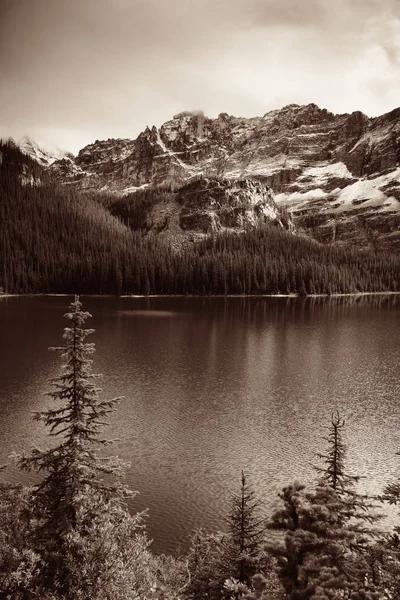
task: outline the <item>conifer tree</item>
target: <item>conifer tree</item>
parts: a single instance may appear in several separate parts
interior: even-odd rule
[[[400,504],[400,477],[398,479],[386,485],[384,489],[382,499],[392,505],[396,505]],[[400,451],[395,454],[400,455]],[[399,534],[399,531],[396,532]]]
[[[270,527],[285,532],[283,544],[272,546],[271,550],[277,557],[280,570],[280,578],[289,600],[305,600],[309,599],[328,600],[341,597],[353,600],[376,600],[383,597],[373,586],[366,585],[365,575],[368,568],[353,551],[356,540],[356,534],[348,525],[345,515],[345,507],[338,493],[327,485],[317,485],[315,492],[307,493],[303,485],[296,483],[285,488],[279,496],[283,502],[283,508],[274,513]]]
[[[383,578],[377,576],[378,571],[382,573],[382,565],[387,562],[384,556],[386,546],[381,534],[373,526],[384,516],[376,511],[377,507],[375,500],[357,491],[356,486],[360,478],[347,472],[346,457],[346,446],[344,442],[342,433],[345,426],[345,422],[337,411],[332,414],[330,432],[326,440],[328,444],[326,453],[316,455],[324,461],[324,467],[315,467],[321,476],[320,482],[327,485],[337,493],[341,502],[337,505],[340,512],[353,536],[348,563],[348,571],[353,570],[353,578],[364,577],[369,583],[369,590],[379,591]]]
[[[327,443],[327,449],[325,453],[318,453],[317,457],[323,460],[324,467],[315,466],[315,470],[320,474],[320,484],[330,486],[340,497],[343,503],[343,514],[348,520],[352,519],[352,527],[354,531],[368,539],[375,532],[370,528],[365,528],[361,522],[366,522],[370,524],[375,523],[381,519],[382,515],[375,513],[376,505],[368,496],[358,493],[355,487],[361,477],[347,473],[346,458],[346,446],[343,440],[342,432],[345,426],[345,422],[340,416],[339,412],[335,411],[332,415],[329,435],[325,439]]]
[[[264,520],[259,513],[260,503],[257,499],[254,491],[247,482],[244,472],[242,470],[240,494],[231,492],[231,507],[229,515],[225,519],[229,528],[228,534],[223,542],[223,550],[221,558],[222,569],[226,574],[226,578],[233,579],[248,586],[251,584],[252,577],[257,573],[264,572],[269,562],[269,558],[264,550],[266,525]]]
[[[354,486],[359,478],[348,473],[346,467],[346,447],[343,440],[342,433],[345,423],[340,416],[336,411],[332,416],[329,435],[326,439],[328,446],[326,452],[317,455],[323,462],[323,467],[315,467],[320,476],[314,492],[306,492],[304,486],[295,484],[284,489],[280,497],[285,507],[273,515],[271,527],[285,531],[284,547],[279,546],[274,549],[279,561],[281,579],[290,600],[300,600],[308,598],[336,598],[340,594],[352,599],[370,599],[383,597],[378,583],[371,578],[371,544],[377,532],[370,526],[382,517],[374,512],[375,504],[366,496],[358,493]]]
[[[240,493],[231,493],[231,506],[229,514],[225,519],[228,525],[227,533],[208,534],[198,529],[192,537],[192,542],[188,557],[188,564],[191,577],[186,591],[190,600],[217,600],[233,596],[238,597],[251,586],[253,576],[258,573],[266,573],[271,565],[271,557],[265,550],[265,520],[259,516],[260,503],[257,499],[243,472],[242,471]]]
[[[321,474],[321,482],[325,483],[338,492],[347,492],[359,479],[359,477],[348,475],[345,470],[345,462],[346,448],[342,436],[342,430],[345,425],[345,421],[341,419],[338,410],[332,414],[330,431],[328,437],[324,439],[327,441],[328,447],[326,453],[318,453],[316,456],[324,461],[324,467],[315,467],[316,471]]]
[[[19,462],[22,469],[35,471],[43,475],[42,481],[37,485],[32,497],[34,518],[33,545],[40,556],[41,568],[31,589],[32,597],[54,594],[66,600],[112,598],[126,598],[127,589],[132,590],[138,583],[146,553],[147,542],[141,531],[141,515],[130,517],[125,502],[132,493],[114,477],[122,476],[125,466],[119,459],[100,457],[97,451],[108,443],[101,435],[105,418],[113,409],[117,400],[100,400],[95,382],[98,375],[92,374],[90,357],[94,351],[94,344],[85,342],[93,330],[83,328],[91,314],[82,311],[80,300],[76,297],[65,317],[70,325],[64,329],[64,346],[53,349],[61,354],[64,363],[61,375],[51,380],[52,390],[47,394],[57,405],[35,416],[49,428],[51,436],[56,436],[58,443],[50,449],[42,450],[36,449],[29,455],[21,457]]]
[[[389,580],[387,587],[392,590],[392,597],[395,598],[400,597],[400,526],[396,524],[392,534],[383,547],[388,551],[384,554],[385,561],[380,560],[381,566],[381,574],[384,573]],[[396,506],[400,504],[400,478],[387,484],[384,489],[381,499],[391,505]],[[386,559],[389,554],[389,561]],[[395,454],[399,455],[400,451]],[[381,565],[383,561],[385,564]]]
[[[221,575],[219,567],[221,552],[221,534],[209,534],[200,528],[195,531],[191,537],[191,544],[187,558],[188,568],[190,575],[190,579],[185,591],[185,597],[191,600],[216,600],[220,598],[224,580]]]

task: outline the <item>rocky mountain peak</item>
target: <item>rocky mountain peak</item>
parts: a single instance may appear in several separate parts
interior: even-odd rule
[[[55,161],[63,159],[73,159],[73,154],[61,149],[53,147],[48,145],[45,147],[38,144],[28,136],[24,136],[19,141],[17,145],[24,154],[32,158],[41,165],[46,167],[52,165]]]
[[[372,120],[359,111],[336,115],[312,103],[305,105],[291,104],[260,117],[236,117],[221,112],[216,119],[207,118],[202,111],[182,111],[159,127],[147,127],[135,140],[123,139],[98,141],[81,150],[73,162],[57,161],[50,167],[64,181],[85,189],[106,190],[116,193],[123,193],[147,186],[169,183],[176,187],[183,186],[199,179],[216,179],[234,182],[245,180],[260,183],[274,190],[277,202],[285,205],[300,228],[320,241],[345,241],[357,239],[359,244],[368,247],[380,240],[379,244],[400,244],[400,108]]]
[[[294,129],[300,126],[311,125],[321,123],[334,121],[336,116],[325,109],[319,108],[316,104],[312,103],[307,105],[289,104],[280,109],[271,111],[265,114],[263,118],[267,121],[272,121],[276,124],[279,124],[283,127],[290,129]]]

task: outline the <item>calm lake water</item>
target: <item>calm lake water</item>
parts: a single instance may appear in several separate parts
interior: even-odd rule
[[[155,551],[176,552],[187,547],[188,537],[194,528],[200,525],[211,531],[223,527],[222,517],[228,506],[230,490],[238,489],[242,468],[264,502],[267,514],[276,503],[278,490],[295,479],[310,483],[314,477],[315,453],[324,449],[324,438],[332,410],[338,409],[345,418],[349,469],[365,478],[361,484],[363,490],[378,493],[386,483],[400,473],[400,417],[399,371],[400,359],[400,296],[333,299],[235,298],[82,298],[84,308],[93,314],[87,325],[97,330],[90,340],[97,344],[93,371],[102,373],[103,397],[124,396],[108,427],[107,436],[118,439],[111,450],[131,463],[126,482],[140,493],[132,503],[132,509],[149,508],[148,529]],[[48,443],[42,425],[31,421],[31,412],[49,406],[47,379],[59,373],[59,357],[46,349],[62,343],[63,316],[72,298],[60,297],[0,298],[0,464],[8,461],[8,454]],[[11,465],[7,477],[14,481],[28,478]]]

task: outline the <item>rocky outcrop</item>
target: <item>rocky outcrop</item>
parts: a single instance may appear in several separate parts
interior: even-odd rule
[[[177,243],[179,237],[200,237],[206,234],[227,231],[243,231],[250,227],[255,227],[261,224],[269,222],[291,231],[293,226],[290,216],[284,214],[278,207],[273,199],[271,190],[261,183],[250,180],[242,180],[234,181],[204,178],[199,178],[181,187],[170,197],[154,206],[147,220],[147,228],[170,237]]]
[[[198,230],[205,233],[227,229],[244,229],[248,226],[256,226],[262,223],[271,222],[288,227],[288,223],[282,223],[281,214],[272,196],[271,190],[262,184],[251,180],[223,181],[216,179],[200,179],[181,188],[178,193],[177,199],[182,208],[180,212],[180,225],[183,230]]]
[[[50,168],[64,182],[84,189],[107,190],[117,193],[124,193],[144,186],[165,183],[180,187],[200,178],[234,181],[251,180],[273,188],[277,204],[287,207],[298,227],[321,241],[350,242],[366,247],[399,246],[398,217],[400,210],[400,108],[373,120],[361,113],[335,115],[313,104],[302,106],[292,104],[259,117],[241,118],[222,113],[215,119],[209,119],[200,111],[179,113],[160,127],[147,128],[135,139],[97,141],[81,150],[74,160],[66,159],[56,161]],[[204,227],[218,228],[221,214],[207,224],[203,214]],[[187,216],[187,224],[193,218]]]

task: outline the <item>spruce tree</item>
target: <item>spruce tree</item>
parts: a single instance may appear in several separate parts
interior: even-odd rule
[[[259,573],[266,574],[270,569],[272,560],[270,555],[265,551],[265,521],[259,514],[260,503],[257,499],[255,493],[247,481],[242,471],[240,493],[231,493],[231,505],[229,514],[225,519],[229,529],[226,533],[207,534],[201,530],[197,530],[192,537],[190,550],[188,556],[188,563],[190,574],[190,583],[187,587],[187,597],[191,600],[219,600],[223,598],[239,597],[251,587],[253,576]]]
[[[339,412],[335,411],[332,415],[329,435],[325,439],[327,446],[326,452],[317,454],[318,458],[323,460],[323,467],[314,467],[320,476],[319,483],[330,487],[339,495],[343,504],[343,516],[352,521],[351,528],[368,541],[374,532],[372,528],[366,528],[362,523],[374,524],[381,519],[382,515],[375,513],[376,505],[367,495],[360,494],[356,489],[356,485],[359,481],[359,476],[348,473],[346,462],[347,449],[343,439],[342,432],[345,426],[345,422],[340,416]]]
[[[339,492],[348,492],[359,479],[359,477],[350,475],[345,471],[345,463],[346,449],[342,435],[342,430],[345,425],[345,421],[341,419],[338,411],[335,411],[332,415],[329,435],[325,439],[328,445],[326,453],[317,453],[318,458],[323,460],[324,467],[315,467],[316,471],[321,474],[321,481],[329,486],[333,489]]]
[[[195,531],[191,537],[191,545],[187,557],[188,570],[190,574],[190,579],[185,591],[185,597],[189,600],[217,600],[221,598],[221,592],[224,583],[224,579],[220,572],[219,568],[221,553],[221,542],[222,534],[209,534],[200,528]]]
[[[323,462],[323,467],[315,467],[319,475],[319,480],[314,491],[306,492],[304,486],[297,484],[285,488],[280,496],[285,507],[273,515],[271,527],[285,531],[284,545],[273,548],[279,560],[281,580],[291,600],[301,600],[309,598],[337,598],[339,593],[350,599],[370,599],[382,597],[378,582],[373,581],[371,565],[371,546],[377,532],[370,526],[382,517],[374,512],[376,505],[366,496],[358,493],[355,486],[359,478],[346,472],[346,448],[342,435],[345,424],[337,411],[332,416],[326,452],[317,455]]]
[[[400,476],[398,479],[386,485],[384,489],[382,499],[392,505],[396,505],[400,504]],[[400,455],[400,451],[395,454]],[[399,531],[396,532],[399,534]]]
[[[381,593],[365,582],[365,576],[367,569],[366,563],[352,550],[356,544],[356,533],[349,527],[345,512],[345,505],[336,491],[327,485],[318,485],[314,492],[307,493],[303,485],[296,483],[285,488],[279,496],[283,502],[283,508],[274,513],[270,527],[284,532],[283,544],[271,546],[271,550],[278,559],[280,578],[289,600],[306,600],[310,599],[327,600],[342,598],[354,600],[377,600],[383,597]]]
[[[231,492],[231,507],[229,515],[225,519],[228,525],[228,534],[223,542],[223,550],[221,558],[222,570],[226,573],[226,578],[233,579],[250,587],[252,577],[257,573],[264,572],[269,563],[269,558],[265,552],[265,532],[266,528],[265,519],[259,515],[260,503],[257,499],[254,491],[248,483],[242,470],[241,479],[241,486],[239,494]]]
[[[382,560],[378,561],[381,563],[381,573],[383,572],[389,580],[387,587],[392,591],[392,597],[395,598],[400,597],[400,526],[396,524],[392,534],[385,543],[384,548],[388,551],[384,556],[386,564],[382,565]],[[384,489],[381,499],[391,505],[396,506],[400,504],[400,476],[397,479],[387,484]],[[390,561],[387,560],[387,555],[389,555]],[[400,455],[400,451],[395,454]]]
[[[62,374],[50,380],[53,390],[47,393],[56,406],[35,415],[37,419],[43,422],[58,442],[52,448],[44,450],[36,449],[18,460],[22,469],[35,471],[44,476],[33,492],[33,546],[39,555],[42,566],[31,588],[32,596],[51,594],[70,600],[126,597],[127,589],[132,590],[140,578],[140,561],[145,557],[147,542],[141,531],[141,515],[130,517],[125,502],[132,493],[115,478],[122,475],[125,465],[117,458],[107,458],[99,455],[97,451],[108,443],[101,435],[107,415],[112,411],[118,399],[101,400],[95,381],[99,375],[92,374],[90,357],[96,348],[85,340],[94,330],[84,328],[85,321],[92,315],[83,311],[79,298],[75,297],[66,316],[69,326],[64,329],[64,346],[52,349],[61,354],[63,362]]]
[[[353,535],[348,562],[348,572],[353,569],[353,579],[364,578],[369,584],[369,590],[379,591],[383,578],[378,577],[377,572],[382,573],[382,566],[387,562],[384,556],[385,552],[385,542],[380,532],[373,526],[384,516],[377,512],[377,505],[374,499],[357,491],[356,485],[361,477],[348,473],[346,461],[347,449],[343,439],[343,431],[346,423],[340,416],[339,412],[335,411],[332,415],[329,435],[326,439],[328,446],[325,454],[318,454],[318,457],[324,460],[324,466],[315,468],[320,474],[320,482],[332,488],[338,495],[341,501],[338,508],[349,529]]]

